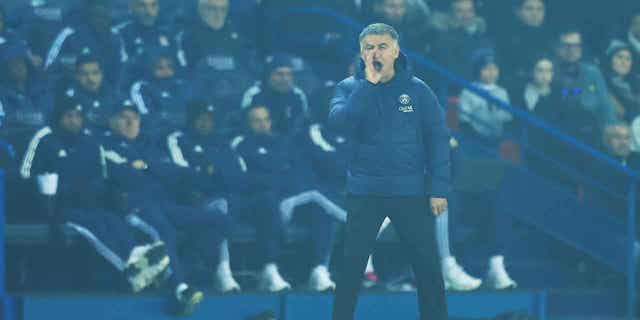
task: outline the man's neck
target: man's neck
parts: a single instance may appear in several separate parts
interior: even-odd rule
[[[381,77],[380,81],[381,83],[385,83],[391,81],[394,77],[396,73],[394,68],[391,71]]]

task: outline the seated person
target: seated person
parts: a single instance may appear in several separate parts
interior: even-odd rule
[[[150,51],[160,49],[169,51],[173,59],[178,59],[178,49],[176,41],[177,30],[171,24],[167,22],[168,18],[164,16],[164,10],[169,8],[160,5],[159,0],[128,0],[129,10],[131,14],[131,18],[113,27],[112,30],[121,40],[123,44],[123,49],[128,59],[127,65],[123,69],[120,86],[127,88],[137,79],[141,76],[147,68],[148,64],[145,59]]]
[[[88,54],[96,56],[103,68],[104,76],[109,83],[115,84],[120,76],[120,66],[129,59],[123,50],[121,40],[111,32],[111,9],[110,2],[105,0],[84,0],[81,6],[82,13],[80,21],[62,29],[51,45],[45,60],[44,69],[53,73],[62,75],[73,69],[79,56]]]
[[[232,146],[246,162],[247,172],[251,186],[260,192],[269,192],[271,200],[276,199],[277,206],[271,205],[268,210],[260,209],[260,213],[267,215],[266,219],[271,219],[270,225],[287,224],[292,220],[295,209],[301,205],[312,204],[303,211],[311,222],[311,236],[313,244],[313,267],[309,280],[309,289],[316,291],[333,290],[336,284],[330,279],[328,268],[331,251],[335,219],[345,220],[346,212],[320,192],[311,171],[288,138],[275,133],[272,129],[269,108],[261,105],[255,105],[247,109],[247,134],[233,139]],[[272,249],[266,259],[265,264],[260,280],[260,288],[269,291],[279,291],[290,288],[290,284],[283,280],[278,271],[276,264],[280,235],[271,233],[267,245]],[[271,232],[281,232],[281,227],[270,227]]]
[[[21,151],[26,141],[37,129],[45,125],[49,112],[50,107],[48,87],[46,82],[29,62],[26,48],[19,45],[13,45],[0,52],[0,128],[5,136],[9,137],[12,143]]]
[[[299,88],[295,85],[295,81],[291,57],[285,54],[277,54],[267,58],[264,73],[263,80],[255,85],[249,88],[245,93],[242,100],[242,108],[245,109],[253,105],[258,104],[269,107],[269,112],[273,120],[274,130],[284,135],[289,135],[300,129],[308,113],[308,104],[306,94]]]
[[[136,105],[143,120],[143,130],[150,134],[164,134],[185,126],[186,105],[191,95],[187,82],[176,75],[176,65],[170,51],[157,49],[148,51],[146,61],[145,75],[143,79],[134,83],[131,88],[131,99]]]
[[[229,233],[231,225],[227,202],[221,198],[204,199],[195,203],[177,203],[179,191],[186,189],[192,180],[189,172],[173,164],[168,154],[159,148],[157,143],[140,132],[141,121],[140,115],[132,102],[128,100],[120,102],[109,119],[110,131],[106,132],[103,139],[104,154],[109,180],[117,187],[128,194],[127,205],[132,210],[139,211],[140,217],[153,220],[149,224],[154,225],[155,218],[148,215],[158,213],[170,222],[170,229],[176,230],[188,238],[183,243],[208,266],[224,262],[229,257],[225,239]],[[185,273],[177,262],[171,278],[171,284],[176,293],[175,297],[182,313],[189,313],[202,299],[203,293],[185,283]],[[168,247],[171,260],[179,261],[176,247]]]
[[[178,33],[178,42],[181,66],[187,68],[193,75],[193,81],[199,96],[205,98],[209,102],[214,102],[218,105],[237,105],[243,91],[254,82],[257,70],[256,51],[237,29],[229,17],[229,0],[197,0],[197,17],[192,17],[182,32]]]
[[[76,62],[74,76],[74,81],[63,88],[64,93],[68,96],[72,97],[78,101],[84,106],[83,111],[85,119],[85,126],[93,135],[99,135],[108,128],[108,119],[114,107],[118,93],[109,83],[104,77],[103,66],[98,57],[91,55],[80,55]]]
[[[54,202],[51,197],[55,196],[55,207],[46,205],[49,222],[55,226],[60,223],[74,230],[94,247],[96,251],[126,277],[133,292],[138,292],[150,285],[164,272],[170,262],[162,242],[139,243],[135,236],[134,230],[126,221],[123,214],[114,212],[108,197],[107,185],[104,178],[99,146],[91,138],[82,132],[83,125],[82,106],[76,101],[64,95],[60,95],[56,101],[55,109],[48,126],[43,127],[33,137],[20,168],[20,173],[22,178],[38,185],[46,201]]]
[[[463,125],[463,133],[466,135],[476,137],[493,145],[497,145],[502,137],[505,124],[511,121],[512,117],[509,112],[466,89],[460,94],[460,118]],[[478,88],[485,91],[492,96],[509,104],[509,97],[507,91],[497,84],[499,77],[499,68],[492,54],[483,50],[475,55],[473,61],[473,73],[475,78],[474,85]]]

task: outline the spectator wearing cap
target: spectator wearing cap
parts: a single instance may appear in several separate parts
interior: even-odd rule
[[[495,36],[497,48],[497,53],[501,59],[505,83],[522,83],[529,79],[531,62],[551,48],[552,40],[554,36],[552,29],[547,18],[547,10],[545,0],[512,0],[513,4],[510,9],[511,15],[505,23],[498,28],[493,29],[492,32]],[[526,48],[526,50],[520,50],[520,48]]]
[[[116,212],[108,198],[109,194],[102,164],[100,149],[93,139],[82,132],[83,125],[82,106],[75,100],[65,95],[60,95],[56,98],[54,111],[48,125],[42,128],[33,136],[20,166],[20,176],[36,185],[45,199],[55,197],[54,205],[46,218],[55,225],[63,223],[65,227],[75,230],[85,240],[118,271],[122,273],[128,282],[130,290],[137,292],[152,284],[167,268],[169,261],[162,242],[151,240],[141,243],[136,239],[134,229]]]
[[[287,135],[292,134],[297,130],[301,128],[308,113],[308,103],[306,94],[300,88],[295,85],[295,80],[291,58],[288,54],[276,54],[271,56],[267,57],[262,81],[258,82],[253,86],[246,90],[241,103],[242,109],[246,109],[253,105],[258,105],[267,106],[273,122],[273,129],[280,134]]]
[[[151,134],[157,134],[165,135],[186,125],[186,108],[187,102],[191,97],[190,87],[186,81],[177,75],[175,60],[171,51],[162,49],[155,49],[147,52],[145,76],[140,80],[135,82],[130,89],[131,99],[136,105],[143,120],[143,128]]]
[[[640,113],[640,93],[638,85],[640,78],[632,73],[634,60],[632,48],[627,44],[618,40],[613,40],[610,44],[606,51],[604,63],[604,70],[608,87],[618,118],[628,121],[633,121]]]
[[[437,62],[449,68],[454,72],[467,79],[473,79],[472,72],[472,67],[470,62],[474,52],[481,50],[492,50],[494,46],[487,34],[487,28],[485,20],[477,14],[474,0],[456,0],[451,2],[449,17],[436,33],[433,50],[434,58]]]
[[[229,255],[227,244],[225,240],[229,233],[231,224],[227,201],[223,198],[189,199],[182,197],[185,190],[191,190],[190,184],[200,180],[190,170],[175,165],[166,151],[157,141],[146,135],[141,134],[141,117],[135,105],[128,99],[119,103],[109,119],[110,131],[106,132],[103,141],[103,147],[109,180],[123,192],[127,194],[127,207],[131,210],[139,211],[141,218],[150,220],[150,224],[159,229],[161,239],[175,239],[175,230],[185,235],[183,246],[202,259],[207,266],[214,267],[228,259]],[[180,313],[189,313],[203,298],[202,292],[187,284],[180,263],[176,263],[169,283],[175,290],[175,299],[180,307]],[[175,241],[162,240],[167,244],[167,250],[172,261],[180,261]],[[155,224],[159,216],[171,222],[169,226]]]
[[[22,45],[14,43],[0,51],[0,127],[9,138],[22,137],[25,133],[28,137],[38,128],[45,124],[50,107],[50,101],[47,83],[29,62],[27,49]],[[20,144],[16,141],[12,142]]]
[[[460,118],[463,123],[463,129],[466,133],[484,140],[493,144],[497,144],[502,136],[505,124],[512,120],[511,114],[507,111],[472,92],[465,88],[460,95]],[[500,70],[494,56],[489,52],[482,51],[476,53],[473,59],[473,72],[474,80],[473,84],[479,89],[483,90],[488,94],[506,103],[509,103],[509,96],[506,90],[497,84],[500,74]]]
[[[295,222],[304,221],[310,224],[313,248],[312,257],[312,268],[309,278],[309,289],[316,291],[332,290],[335,286],[328,271],[333,239],[333,230],[336,221],[345,221],[346,212],[326,196],[317,183],[309,165],[302,156],[290,137],[283,136],[272,130],[269,108],[261,105],[253,105],[246,110],[247,133],[236,137],[231,141],[232,148],[245,160],[249,182],[255,189],[268,191],[271,200],[265,203],[270,206],[256,209],[264,216],[260,218],[268,223],[268,230],[272,232],[268,238],[267,249],[264,266],[259,278],[259,289],[267,291],[281,291],[291,288],[290,284],[283,279],[278,270],[277,263],[281,246],[280,239],[283,226]]]
[[[81,103],[84,107],[83,111],[86,122],[85,124],[86,128],[98,135],[108,127],[108,120],[109,116],[113,110],[116,98],[119,94],[109,83],[104,74],[104,66],[98,56],[91,55],[80,55],[75,63],[74,76],[74,81],[70,84],[63,87],[63,91],[67,96],[72,97]]]
[[[596,120],[600,131],[608,123],[617,121],[617,117],[615,108],[610,98],[608,89],[603,75],[599,68],[595,65],[589,62],[583,61],[583,50],[582,33],[577,29],[569,28],[559,32],[554,42],[555,64],[555,79],[568,103],[578,106],[592,114]]]
[[[191,199],[202,199],[222,197],[229,203],[229,211],[235,218],[256,217],[252,208],[259,205],[260,211],[269,206],[258,204],[269,199],[261,196],[263,190],[256,190],[250,185],[246,175],[246,166],[243,159],[233,152],[229,146],[228,140],[219,134],[217,128],[216,114],[214,106],[200,100],[196,100],[189,103],[187,110],[187,123],[182,130],[178,130],[168,135],[166,141],[166,145],[172,160],[175,165],[192,171],[196,179],[190,184]],[[220,264],[216,272],[215,287],[222,292],[236,291],[241,289],[234,279],[228,261]],[[263,246],[269,241],[263,237],[267,232],[262,231],[270,225],[263,223],[256,223],[259,238],[258,243]]]
[[[120,76],[121,65],[129,60],[121,40],[111,30],[112,25],[111,2],[104,0],[83,0],[81,3],[82,17],[80,21],[62,29],[53,41],[45,59],[44,66],[45,70],[57,74],[62,74],[74,68],[76,61],[80,55],[91,55],[96,56],[103,67],[104,77],[110,83],[116,83]]]

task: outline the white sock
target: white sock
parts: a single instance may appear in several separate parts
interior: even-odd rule
[[[372,260],[372,255],[369,255],[366,267],[365,273],[375,272],[374,267]]]
[[[492,256],[489,261],[490,270],[497,270],[504,269],[504,256],[500,255],[495,255],[497,256]]]
[[[225,239],[220,245],[219,248],[219,259],[220,263],[219,263],[217,271],[219,274],[222,273],[226,273],[231,274],[230,263],[230,257],[228,245],[228,240]]]
[[[181,283],[176,287],[175,291],[176,297],[180,298],[181,293],[187,289],[188,289],[188,285],[185,283]]]
[[[448,222],[448,209],[436,218],[436,240],[439,254],[441,259],[443,260],[451,256],[449,241]]]

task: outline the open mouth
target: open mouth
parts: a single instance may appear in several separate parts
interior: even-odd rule
[[[377,71],[381,71],[381,70],[383,66],[383,64],[382,63],[378,61],[374,61],[373,64],[373,65],[376,70]]]

